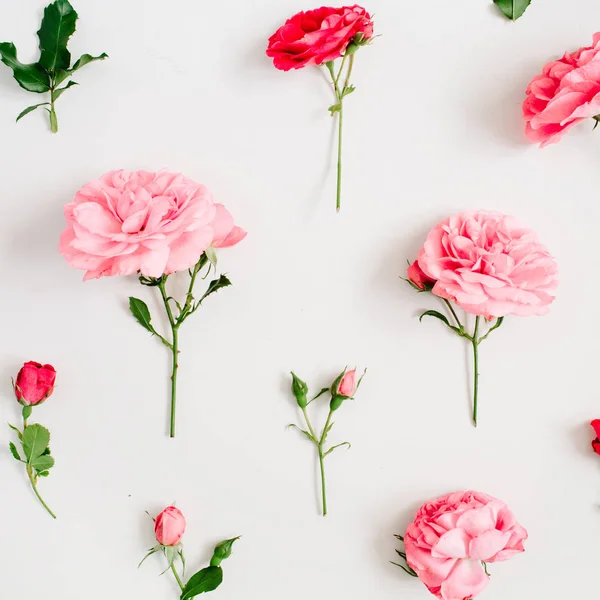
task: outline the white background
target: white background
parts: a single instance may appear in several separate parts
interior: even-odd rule
[[[225,568],[225,583],[213,594],[220,599],[428,599],[427,589],[392,565],[396,541],[423,500],[458,489],[477,489],[506,500],[530,534],[526,553],[492,568],[493,580],[481,599],[594,598],[600,534],[600,459],[591,453],[589,420],[599,416],[598,224],[600,220],[600,135],[586,122],[557,145],[541,150],[526,143],[520,112],[526,86],[547,60],[589,43],[600,22],[600,4],[590,1],[535,0],[523,19],[514,24],[501,18],[490,1],[369,2],[380,38],[357,56],[354,81],[358,91],[347,99],[343,212],[335,215],[334,125],[326,110],[333,98],[319,69],[282,73],[264,55],[267,38],[288,16],[311,5],[295,0],[200,2],[193,0],[76,0],[80,21],[71,45],[73,54],[108,52],[110,60],[85,67],[57,106],[61,132],[51,135],[43,111],[13,123],[20,110],[40,100],[18,87],[8,68],[0,65],[0,125],[2,133],[0,423],[20,421],[9,381],[26,359],[52,363],[59,371],[56,392],[32,418],[51,429],[56,468],[39,489],[60,517],[54,523],[35,501],[21,467],[8,454],[9,426],[0,427],[1,598],[71,600],[129,599],[168,600],[179,596],[170,576],[158,577],[165,560],[154,556],[138,571],[136,565],[154,540],[148,516],[175,500],[189,520],[184,542],[190,569],[204,567],[217,540],[243,534]],[[235,286],[212,298],[181,330],[179,437],[167,439],[169,353],[128,315],[126,298],[134,293],[150,302],[159,324],[159,307],[133,277],[82,282],[82,274],[67,265],[56,249],[64,223],[62,208],[82,185],[109,169],[163,168],[179,171],[207,185],[250,234],[242,244],[219,255]],[[416,294],[399,278],[433,225],[450,214],[468,208],[494,209],[515,215],[536,230],[560,263],[561,287],[548,317],[512,318],[481,347],[481,428],[470,426],[467,347],[435,320],[417,322],[420,309],[439,308],[434,298]],[[316,390],[329,383],[346,364],[370,368],[356,401],[339,411],[331,439],[354,444],[328,458],[331,516],[318,515],[315,454],[308,442],[285,426],[299,417],[288,387],[292,368]],[[24,61],[37,59],[35,34],[46,0],[0,1],[0,39],[14,41]]]

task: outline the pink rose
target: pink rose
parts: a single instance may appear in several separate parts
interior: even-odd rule
[[[222,205],[215,204],[208,188],[181,175],[162,171],[157,173],[144,171],[130,172],[121,170],[107,173],[98,180],[85,185],[77,194],[73,202],[65,206],[66,228],[61,236],[59,250],[72,266],[86,271],[85,280],[104,276],[129,275],[138,272],[148,277],[156,277],[187,269],[195,265],[204,251],[210,246],[219,247],[232,245],[244,238],[245,232],[234,225],[232,217]]]
[[[418,265],[427,277],[435,281],[432,292],[439,297],[453,301],[467,312],[490,319],[511,314],[522,316],[546,314],[555,297],[554,292],[558,284],[557,264],[548,251],[539,241],[534,232],[521,225],[513,218],[500,213],[484,211],[468,211],[448,218],[430,231],[418,258]]]
[[[369,14],[363,7],[355,6],[338,8],[326,7],[300,12],[292,17],[270,37],[266,54],[273,59],[274,65],[277,69],[287,71],[313,65],[320,65],[326,62],[335,60],[343,55],[349,45],[357,35],[361,34],[361,41],[369,39],[373,36],[373,24]]]
[[[28,361],[20,370],[18,374],[14,385],[14,389],[17,400],[24,405],[34,406],[43,402],[50,397],[54,390],[56,375],[56,371],[53,366],[48,364],[44,365],[33,361]]]
[[[155,533],[158,543],[164,546],[176,546],[180,541],[186,529],[186,521],[184,516],[180,510],[173,506],[169,506],[162,511],[155,519]]]
[[[425,290],[426,288],[430,288],[434,285],[435,281],[429,278],[422,270],[419,265],[417,259],[407,268],[407,275],[408,279],[413,285],[422,290]]]
[[[594,117],[600,114],[600,33],[595,33],[592,46],[582,48],[575,52],[565,54],[563,58],[548,63],[543,69],[542,74],[535,77],[526,90],[527,97],[523,105],[523,115],[526,122],[526,134],[530,141],[537,143],[542,147],[559,141],[565,132],[584,119]]]
[[[483,493],[469,491],[450,494],[424,504],[419,510],[414,521],[408,528],[404,539],[407,562],[433,595],[443,600],[469,600],[475,597],[487,586],[489,579],[482,563],[491,563],[506,560],[524,551],[523,543],[527,538],[527,531],[517,523],[512,513],[504,503]]]
[[[337,393],[341,396],[348,398],[351,398],[354,394],[356,390],[356,370],[352,369],[344,374],[339,384]]]

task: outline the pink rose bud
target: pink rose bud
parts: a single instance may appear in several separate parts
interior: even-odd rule
[[[56,376],[56,372],[53,366],[48,364],[44,365],[33,361],[28,361],[21,369],[18,374],[14,387],[15,394],[18,401],[22,404],[28,406],[35,406],[45,401],[53,393]]]
[[[407,274],[408,280],[416,287],[423,291],[431,289],[435,283],[435,281],[426,275],[423,271],[419,265],[418,260],[416,260],[408,267]]]
[[[356,370],[354,369],[345,373],[342,378],[339,384],[337,393],[341,396],[348,398],[352,397],[356,390]]]
[[[157,541],[163,546],[176,546],[180,541],[186,529],[186,521],[184,516],[180,510],[173,506],[169,506],[162,511],[155,519],[155,533]]]

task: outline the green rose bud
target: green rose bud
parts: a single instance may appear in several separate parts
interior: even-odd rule
[[[296,376],[294,372],[291,373],[293,379],[292,386],[292,391],[297,401],[299,407],[303,409],[307,406],[308,402],[307,398],[308,388],[307,384]]]
[[[231,556],[233,543],[239,539],[239,535],[238,537],[223,541],[215,547],[212,559],[211,558],[210,566],[214,567],[218,567],[222,561],[230,557]]]
[[[332,412],[337,410],[339,409],[346,398],[342,396],[334,396],[331,401],[330,404],[330,409]]]

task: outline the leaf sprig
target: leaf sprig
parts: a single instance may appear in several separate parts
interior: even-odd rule
[[[27,107],[17,117],[17,121],[40,107],[44,107],[49,114],[51,129],[55,134],[58,130],[58,121],[55,107],[55,103],[67,89],[79,84],[72,80],[63,85],[75,72],[92,62],[109,58],[106,53],[96,56],[84,53],[71,67],[71,55],[67,47],[70,38],[75,31],[78,15],[68,0],[56,0],[45,8],[40,28],[37,34],[39,39],[40,57],[36,63],[24,64],[18,60],[16,46],[11,42],[0,42],[0,60],[12,69],[14,78],[23,89],[35,93],[50,93],[50,100]]]
[[[532,0],[494,0],[494,2],[505,16],[509,19],[515,21],[522,17]]]

